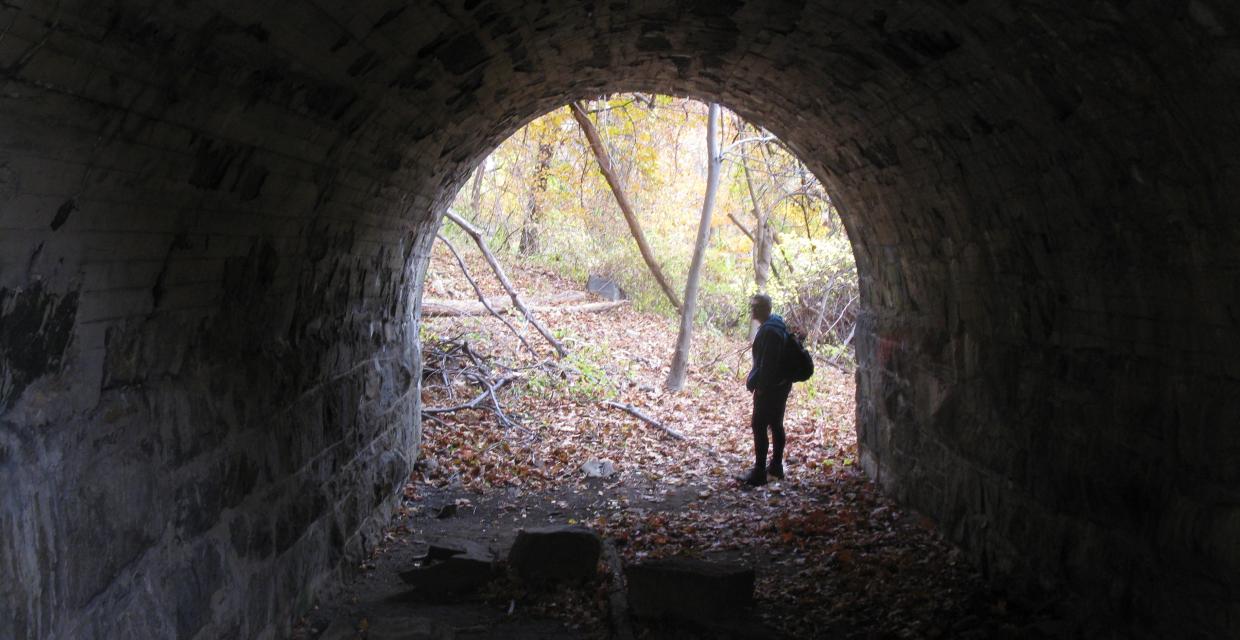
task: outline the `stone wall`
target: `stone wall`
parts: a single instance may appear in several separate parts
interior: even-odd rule
[[[419,362],[413,318],[427,245],[425,200],[421,227],[407,219],[415,200],[392,191],[390,153],[361,131],[374,112],[349,89],[280,57],[258,19],[235,22],[212,9],[83,2],[6,7],[0,65],[7,71],[0,103],[0,365],[0,573],[0,638],[248,638],[269,635],[337,568],[355,566],[387,516],[414,460],[419,434],[416,413]]]
[[[608,90],[648,90],[718,100],[760,122],[789,142],[836,194],[857,253],[864,307],[857,406],[864,467],[890,492],[934,518],[990,575],[1020,590],[1064,589],[1105,620],[1128,619],[1150,635],[1234,636],[1240,623],[1240,466],[1238,369],[1240,185],[1240,13],[1217,1],[922,3],[851,1],[444,2],[27,0],[0,9],[0,297],[0,484],[0,637],[272,637],[322,584],[355,564],[386,517],[417,451],[417,301],[436,216],[477,161],[522,123],[569,100]]]

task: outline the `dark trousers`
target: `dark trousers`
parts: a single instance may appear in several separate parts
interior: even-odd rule
[[[787,401],[792,386],[789,384],[763,390],[754,396],[751,423],[754,439],[756,468],[765,468],[767,451],[769,446],[767,432],[769,428],[774,444],[772,461],[782,463],[786,440],[783,422]]]

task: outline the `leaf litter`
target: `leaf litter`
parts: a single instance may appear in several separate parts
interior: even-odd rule
[[[990,588],[959,550],[937,534],[932,521],[894,505],[858,470],[855,428],[855,389],[852,375],[826,366],[816,371],[812,390],[797,384],[787,409],[787,479],[744,491],[735,478],[751,464],[750,397],[742,384],[750,359],[745,341],[703,329],[697,339],[686,391],[666,394],[662,386],[675,336],[670,319],[624,307],[597,314],[542,312],[541,318],[571,351],[564,361],[552,361],[550,347],[515,315],[510,319],[542,353],[533,356],[497,319],[486,316],[423,318],[423,408],[456,406],[477,395],[485,386],[438,374],[436,358],[464,344],[485,370],[512,380],[494,392],[503,416],[490,402],[424,419],[420,456],[406,488],[402,508],[363,569],[373,569],[388,551],[410,544],[449,521],[459,528],[479,526],[499,540],[518,528],[552,522],[589,525],[613,542],[625,563],[679,554],[741,562],[756,567],[756,610],[766,624],[793,638],[1053,637],[1062,631],[1046,610],[1018,606]],[[606,637],[606,590],[562,590],[533,599],[518,586],[501,584],[489,595],[494,607],[559,618],[587,637]],[[509,275],[525,297],[538,300],[580,287],[543,268],[508,264]],[[428,274],[427,293],[440,298],[472,299],[473,291],[438,246]],[[604,402],[629,403],[686,437],[681,442]],[[488,296],[503,293],[495,283],[478,278]],[[481,260],[468,260],[474,274],[483,273]],[[430,496],[451,497],[433,506]],[[603,467],[611,474],[587,473]]]

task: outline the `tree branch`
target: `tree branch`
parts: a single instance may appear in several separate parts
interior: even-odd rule
[[[763,136],[757,136],[741,139],[724,147],[719,154],[720,158],[725,155],[735,148],[742,145],[750,143],[759,143],[776,141],[777,140],[774,136],[767,135]]]
[[[537,352],[509,321],[496,311],[489,302],[480,287],[470,274],[463,259],[452,243],[440,233],[436,236],[452,254],[457,262],[462,273],[474,290],[480,302],[487,312],[501,321],[535,357],[539,356]]]
[[[574,102],[569,105],[572,114],[582,130],[597,160],[599,167],[611,189],[649,270],[675,309],[680,310],[682,305],[674,290],[660,268],[647,241],[625,192],[615,171],[610,157],[600,138],[596,129],[580,103]]]
[[[730,211],[727,215],[728,217],[744,234],[747,237],[753,242],[755,241],[754,237],[751,231],[733,215]]]
[[[602,404],[606,406],[622,410],[637,418],[643,422],[662,431],[674,439],[683,441],[686,438],[678,432],[667,427],[660,422],[652,418],[633,405],[628,403],[622,403],[611,401],[606,401]]]
[[[505,290],[512,300],[513,306],[522,312],[525,317],[553,347],[560,358],[568,354],[564,347],[533,315],[523,302],[495,257],[489,249],[480,231],[464,219],[449,210],[445,216],[472,237]]]

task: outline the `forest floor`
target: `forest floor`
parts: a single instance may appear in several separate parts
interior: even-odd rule
[[[475,408],[440,414],[424,421],[421,455],[385,540],[349,583],[326,595],[294,631],[295,638],[455,637],[460,638],[608,638],[608,573],[602,566],[595,586],[537,593],[503,580],[473,599],[415,603],[399,596],[410,588],[399,578],[437,537],[466,538],[502,551],[521,529],[551,524],[583,524],[613,543],[624,564],[679,554],[748,565],[756,570],[755,615],[775,638],[1046,638],[1068,636],[1068,628],[1045,607],[1035,611],[992,590],[957,549],[940,537],[931,521],[890,502],[857,468],[853,374],[821,364],[810,383],[796,385],[787,407],[787,477],[756,489],[743,489],[735,478],[751,465],[750,398],[743,385],[749,356],[745,340],[704,329],[696,340],[687,389],[675,394],[662,390],[676,333],[674,320],[625,307],[598,313],[539,312],[538,316],[565,344],[570,356],[554,364],[547,343],[516,315],[509,318],[541,354],[532,356],[500,322],[489,316],[423,318],[424,408],[465,404],[481,391],[463,375],[444,375],[466,342],[484,369],[512,380],[495,392],[504,416],[499,418],[488,397]],[[508,274],[527,300],[548,299],[585,288],[540,266],[509,264]],[[425,287],[425,299],[476,300],[453,259],[438,244]],[[394,635],[383,626],[416,617],[441,635]],[[684,437],[681,441],[604,402],[629,403]],[[692,630],[637,624],[637,637],[695,637]],[[480,259],[466,262],[489,296],[503,295]],[[607,462],[615,473],[589,478],[583,467]],[[697,637],[720,637],[718,632],[698,631]]]

